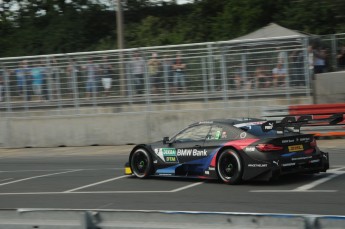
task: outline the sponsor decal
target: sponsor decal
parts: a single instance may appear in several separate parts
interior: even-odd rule
[[[177,156],[180,157],[187,156],[200,157],[200,156],[202,157],[207,156],[207,152],[204,148],[204,150],[191,149],[178,149],[177,152]]]
[[[274,123],[272,122],[268,122],[267,125],[264,126],[264,129],[267,130],[272,130],[273,129]]]
[[[248,167],[258,167],[259,168],[268,167],[268,164],[248,164]]]
[[[215,171],[215,167],[209,167],[208,170],[213,171]]]
[[[294,143],[296,141],[293,139],[285,139],[287,140],[282,140],[282,144],[290,143]]]
[[[291,159],[292,161],[303,160],[312,158],[312,156],[307,156],[309,157],[303,157],[293,158]]]
[[[278,167],[279,165],[279,160],[277,161],[272,161],[272,163],[277,165]]]
[[[254,152],[255,151],[255,147],[246,147],[244,150],[244,151],[249,152]]]
[[[202,121],[200,122],[198,123],[200,124],[213,124],[213,121]]]
[[[209,171],[205,171],[205,174],[208,175],[210,174]]]
[[[288,146],[289,153],[290,152],[303,151],[304,149],[303,145],[291,145],[293,146]]]
[[[170,163],[178,163],[178,160],[176,154],[176,149],[174,148],[158,148],[154,150],[157,155],[160,158],[165,162]]]
[[[316,160],[312,160],[308,163],[316,163],[320,162],[320,159],[314,159]]]
[[[293,166],[297,163],[286,163],[281,165],[284,167],[286,167]]]
[[[246,132],[243,132],[240,134],[240,138],[245,138],[247,134]]]
[[[154,160],[153,163],[156,164],[159,162],[156,160]]]
[[[309,137],[303,137],[305,138],[300,138],[299,141],[306,142],[310,142],[311,140],[311,138]],[[298,139],[297,138],[297,140],[298,140]]]

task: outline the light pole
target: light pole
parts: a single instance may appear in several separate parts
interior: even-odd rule
[[[126,94],[125,91],[125,75],[124,66],[125,68],[124,61],[123,53],[124,45],[124,38],[123,19],[122,0],[117,0],[117,10],[116,14],[117,24],[117,41],[119,52],[119,60],[120,88],[120,92],[121,96],[124,96]]]

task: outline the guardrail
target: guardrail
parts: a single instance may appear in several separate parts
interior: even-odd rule
[[[292,229],[316,229],[345,228],[345,216],[306,215],[292,214],[267,214],[245,213],[217,212],[163,211],[99,210],[74,210],[52,209],[20,209],[16,210],[0,210],[0,228],[12,229],[29,228],[43,228],[47,229],[56,228],[72,229],[77,228],[93,229],[138,228],[227,228],[225,229],[233,228],[260,229],[269,228]]]
[[[296,116],[309,115],[313,115],[313,119],[320,119],[329,117],[332,114],[343,113],[344,119],[345,120],[345,103],[339,103],[335,104],[325,104],[295,105],[291,105],[287,107],[271,107],[267,109],[264,109],[261,116],[270,119],[280,119],[284,116],[289,115]],[[345,137],[345,121],[339,123],[341,125],[319,126],[305,126],[301,128],[302,132],[314,134],[318,138],[326,138]]]

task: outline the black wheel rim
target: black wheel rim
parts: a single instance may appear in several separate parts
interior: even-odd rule
[[[137,174],[141,175],[145,174],[148,166],[148,162],[149,162],[147,157],[145,153],[139,151],[134,155],[133,156],[133,162],[132,164],[133,168]]]
[[[238,166],[237,161],[230,153],[228,153],[226,154],[220,158],[219,171],[221,175],[224,179],[229,180],[236,174],[238,170]]]

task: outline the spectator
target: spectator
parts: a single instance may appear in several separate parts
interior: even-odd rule
[[[273,76],[273,84],[275,87],[280,86],[285,86],[285,81],[287,74],[287,72],[285,68],[283,68],[283,64],[280,62],[278,62],[277,67],[272,70]]]
[[[96,97],[97,95],[97,77],[99,69],[99,67],[98,65],[94,63],[92,58],[89,58],[88,63],[82,67],[86,70],[86,98],[89,99],[92,92],[92,96]]]
[[[167,90],[173,87],[173,71],[172,66],[173,64],[171,60],[168,55],[164,55],[163,57],[162,64],[163,73],[164,77],[164,81],[166,89]]]
[[[144,89],[144,80],[145,64],[144,59],[140,56],[138,52],[135,52],[133,55],[131,62],[129,63],[131,72],[130,71],[131,75],[129,76],[128,83],[128,93],[130,93],[131,95],[133,86],[134,85],[136,95],[137,94],[142,94]]]
[[[178,91],[181,86],[181,90],[184,92],[186,90],[185,88],[186,86],[184,72],[186,68],[186,64],[183,63],[181,59],[181,55],[179,52],[176,57],[174,64],[173,62],[174,80],[174,84],[173,91],[174,93],[178,92]]]
[[[304,61],[303,52],[300,50],[293,50],[290,56],[289,55],[290,60],[291,78],[290,76],[291,83],[290,81],[291,86],[303,86],[305,85],[304,70]]]
[[[234,70],[234,75],[233,80],[235,87],[235,89],[241,89],[242,87],[243,82],[244,84],[243,80],[242,75],[242,70],[240,66],[236,66]]]
[[[24,87],[26,83],[26,77],[29,73],[28,72],[27,66],[27,62],[25,59],[18,64],[18,68],[14,70],[14,72],[16,77],[17,83],[17,87],[18,93],[21,97],[24,93],[25,88]]]
[[[100,70],[102,79],[102,83],[105,97],[106,96],[109,96],[109,94],[112,84],[112,79],[114,74],[114,70],[111,64],[108,62],[107,57],[103,57],[102,62],[100,66]]]
[[[316,74],[323,73],[325,71],[326,63],[326,51],[323,49],[319,48],[314,50],[314,73]]]
[[[79,69],[76,62],[72,59],[69,63],[66,69],[67,77],[67,87],[70,94],[76,93],[77,91],[77,81],[78,77]],[[83,68],[86,68],[84,65]],[[61,85],[61,82],[60,83]]]
[[[50,65],[50,74],[48,74],[48,81],[50,93],[50,99],[58,99],[59,90],[60,78],[60,69],[56,60],[54,57],[52,57]]]
[[[152,57],[148,62],[148,69],[149,75],[152,91],[153,94],[157,93],[161,87],[160,71],[161,65],[161,64],[157,57],[158,57],[157,53],[153,53],[152,56]]]
[[[255,71],[255,86],[257,89],[260,88],[268,88],[271,84],[271,76],[267,74],[267,71],[265,67],[264,67],[261,62],[259,66],[258,65]]]
[[[345,68],[345,45],[343,45],[340,50],[339,54],[337,55],[337,59],[338,67],[340,70],[344,70]]]
[[[42,88],[44,77],[44,68],[40,65],[42,64],[38,63],[31,69],[32,81],[32,88],[34,93],[38,98],[39,101],[42,101]]]

